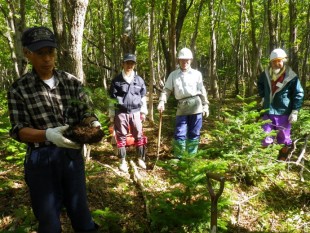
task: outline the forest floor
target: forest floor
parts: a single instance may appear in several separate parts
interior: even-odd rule
[[[160,150],[159,157],[157,157],[158,117],[152,125],[148,120],[144,124],[144,134],[148,137],[146,164],[147,162],[147,171],[135,166],[135,150],[128,147],[128,159],[133,161],[128,175],[118,170],[119,159],[115,154],[109,138],[96,145],[92,145],[90,160],[86,162],[87,189],[90,209],[94,212],[95,221],[101,225],[101,232],[130,232],[134,233],[143,232],[191,232],[177,226],[168,230],[164,228],[155,230],[152,224],[152,215],[154,210],[150,204],[151,200],[173,186],[170,182],[170,175],[169,171],[157,165],[157,158],[164,163],[169,161],[172,157],[171,152],[171,142],[173,138],[173,128],[174,116],[163,115]],[[246,184],[237,180],[229,182],[225,187],[222,196],[231,200],[230,210],[219,211],[218,219],[226,222],[227,230],[218,232],[234,232],[238,233],[261,232],[310,232],[310,191],[300,180],[297,172],[293,173],[283,169],[276,178],[283,181],[282,186],[267,177],[259,186]],[[0,164],[2,168],[0,172],[0,232],[35,232],[36,222],[31,212],[28,192],[23,177],[23,166],[5,162],[5,154],[0,154]],[[70,225],[70,221],[64,212],[62,213],[63,233],[69,233],[73,232]],[[213,126],[213,122],[206,118],[202,131],[202,135],[207,135],[208,129]],[[209,138],[206,136],[201,138],[201,148],[207,147]],[[295,222],[295,229],[285,228],[286,223],[291,226]],[[11,188],[1,186],[4,182],[9,183]],[[210,197],[206,195],[205,201],[211,203]],[[195,232],[208,232],[203,230]]]

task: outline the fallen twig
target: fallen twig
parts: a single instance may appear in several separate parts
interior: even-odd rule
[[[125,177],[122,172],[119,171],[110,166],[111,165],[104,164],[98,161],[95,161],[95,162],[104,167],[108,168],[113,171],[116,175],[120,176]]]
[[[238,206],[237,213],[237,220],[236,222],[239,226],[240,215],[242,203],[243,204],[247,202],[251,199],[257,196],[259,194],[254,194],[256,195],[253,195],[241,201],[237,201],[235,204]]]
[[[144,185],[142,181],[142,179],[137,167],[135,163],[131,160],[130,159],[130,163],[133,169],[134,173],[134,180],[138,185],[141,191],[145,204],[146,211],[146,215],[149,222],[151,220],[150,216],[149,205],[149,201],[148,201]]]
[[[300,163],[304,157],[304,155],[306,151],[308,139],[310,135],[309,133],[308,136],[307,134],[304,140],[304,144],[301,151],[299,156],[296,162],[296,163]]]

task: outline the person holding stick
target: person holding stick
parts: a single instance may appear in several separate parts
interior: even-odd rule
[[[203,116],[208,117],[209,115],[209,102],[207,98],[207,92],[204,86],[201,72],[191,68],[191,62],[193,58],[193,55],[190,49],[186,48],[182,48],[178,54],[178,58],[179,68],[170,73],[164,87],[159,99],[159,103],[157,108],[160,112],[165,110],[165,105],[171,93],[173,93],[178,102],[176,116],[176,123],[174,137],[173,149],[175,158],[181,159],[184,153],[193,154],[197,153],[199,142]]]

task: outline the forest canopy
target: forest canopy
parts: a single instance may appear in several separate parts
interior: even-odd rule
[[[137,70],[147,81],[151,85],[160,89],[168,73],[176,66],[175,57],[177,51],[184,47],[190,48],[194,54],[194,60],[193,67],[198,69],[202,72],[211,95],[216,98],[223,97],[229,88],[235,95],[244,93],[249,96],[255,94],[255,83],[258,75],[268,63],[270,53],[274,48],[281,47],[288,53],[289,63],[298,74],[304,86],[309,78],[309,61],[310,3],[306,1],[274,1],[270,0],[266,1],[259,0],[255,1],[180,0],[167,1],[157,0],[143,1],[137,0],[119,1],[109,0],[105,1],[87,0],[72,1],[68,0],[58,1],[53,0],[47,1],[26,0],[8,1],[1,0],[1,32],[0,41],[2,50],[1,55],[1,87],[4,88],[27,69],[26,61],[22,54],[20,42],[21,33],[28,27],[45,25],[52,28],[57,36],[59,45],[58,52],[58,68],[70,71],[86,82],[91,86],[102,86],[106,89],[109,81],[121,68],[121,59],[125,52],[136,53],[138,61]]]

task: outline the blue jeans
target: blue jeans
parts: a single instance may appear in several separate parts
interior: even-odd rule
[[[34,149],[29,149],[24,163],[25,173],[25,179],[29,188],[33,212],[39,222],[38,233],[56,233],[61,232],[60,214],[63,207],[65,207],[73,228],[77,232],[87,232],[95,230],[96,226],[92,219],[91,214],[88,208],[86,192],[85,173],[84,161],[80,150],[55,147],[50,146]]]
[[[176,125],[175,132],[174,136],[175,140],[187,140],[185,139],[195,140],[200,138],[200,132],[202,125],[202,112],[198,114],[181,116],[176,116]]]

